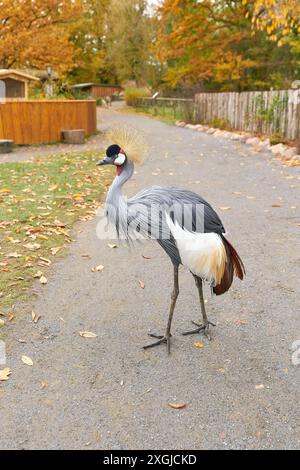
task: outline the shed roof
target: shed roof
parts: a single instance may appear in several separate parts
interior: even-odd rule
[[[11,69],[0,69],[0,79],[11,78],[16,80],[27,81],[39,81],[39,79],[38,78],[34,76],[19,70]]]

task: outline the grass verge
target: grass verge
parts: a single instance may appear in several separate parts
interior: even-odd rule
[[[101,195],[108,187],[112,179],[112,169],[107,167],[99,168],[94,165],[99,158],[99,154],[94,152],[85,153],[69,153],[46,157],[31,162],[13,163],[4,163],[0,165],[0,318],[1,325],[13,318],[13,305],[16,301],[25,300],[29,288],[35,279],[43,283],[47,282],[47,270],[56,258],[62,253],[65,246],[71,242],[71,230],[73,223],[79,220],[85,221],[93,218],[101,199]]]

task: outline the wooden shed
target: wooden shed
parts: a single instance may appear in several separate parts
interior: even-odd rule
[[[1,89],[4,94],[1,98],[9,99],[9,100],[13,99],[22,100],[28,99],[28,82],[33,81],[39,81],[39,79],[22,71],[10,69],[0,69],[0,75]]]
[[[87,93],[94,99],[104,98],[108,96],[112,97],[114,95],[118,95],[123,89],[121,86],[117,85],[98,84],[90,83],[82,83],[80,84],[76,84],[71,87],[72,89],[81,91]]]

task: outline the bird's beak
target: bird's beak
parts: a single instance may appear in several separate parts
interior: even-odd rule
[[[96,163],[97,166],[101,166],[111,164],[113,164],[114,160],[114,158],[106,156],[103,160]]]
[[[103,161],[99,161],[95,164],[98,166],[106,165],[110,163],[109,162],[105,160],[101,160]]]

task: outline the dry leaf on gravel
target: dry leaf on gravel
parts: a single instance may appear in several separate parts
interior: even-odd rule
[[[29,366],[33,366],[33,362],[31,358],[25,355],[22,355],[21,359],[24,364]]]
[[[41,278],[43,276],[43,272],[42,271],[38,271],[32,276],[35,278]]]
[[[36,323],[40,320],[41,316],[42,315],[36,314],[32,309],[31,317],[33,322]]]
[[[228,206],[222,206],[218,208],[221,209],[219,210],[226,211],[232,209]]]
[[[4,381],[8,380],[8,379],[11,374],[11,369],[7,367],[8,368],[5,368],[1,370],[0,371],[0,381]]]
[[[46,277],[45,276],[41,276],[40,279],[40,283],[44,285],[48,283],[46,282],[48,282]]]
[[[260,390],[265,388],[263,384],[259,384],[255,386],[256,391],[257,390]]]
[[[184,403],[168,403],[169,406],[174,409],[182,409],[186,407],[186,404]]]
[[[56,255],[61,249],[61,247],[54,247],[50,250],[52,254],[52,255]]]
[[[147,260],[150,260],[152,258],[150,256],[142,255],[143,258]]]
[[[112,249],[115,248],[117,248],[117,245],[116,244],[112,244],[108,243],[107,246]]]
[[[194,342],[193,345],[197,348],[202,348],[206,345],[202,342]]]
[[[141,280],[139,280],[139,284],[142,289],[146,288],[145,287],[145,285],[143,281]]]
[[[82,337],[87,338],[93,338],[97,337],[97,334],[93,333],[94,332],[84,331],[79,331],[79,335]]]
[[[98,272],[96,271],[100,272],[104,269],[104,265],[101,265],[101,264],[91,269],[92,272]]]

